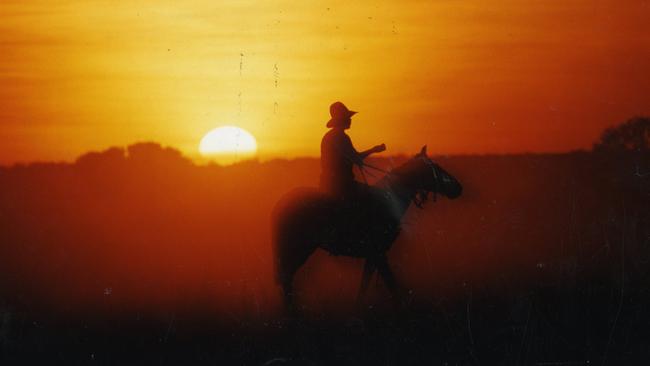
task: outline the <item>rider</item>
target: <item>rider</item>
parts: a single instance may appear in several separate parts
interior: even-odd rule
[[[358,112],[350,111],[342,102],[336,102],[330,105],[330,113],[331,117],[326,126],[331,129],[324,136],[321,143],[321,170],[320,185],[322,190],[331,193],[340,198],[345,198],[349,196],[360,192],[362,185],[354,180],[353,165],[358,165],[361,167],[365,158],[371,154],[381,152],[386,149],[385,144],[378,145],[365,151],[359,152],[353,147],[350,137],[345,132],[351,125],[351,117]]]

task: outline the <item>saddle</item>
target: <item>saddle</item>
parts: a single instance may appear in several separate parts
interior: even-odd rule
[[[391,219],[390,212],[387,208],[387,202],[382,190],[359,183],[359,189],[355,192],[340,196],[328,195],[328,226],[325,231],[326,235],[322,247],[332,255],[365,256],[370,251],[381,250],[385,243],[390,244],[398,231],[398,223]]]

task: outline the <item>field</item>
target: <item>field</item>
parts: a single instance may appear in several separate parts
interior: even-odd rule
[[[0,168],[0,355],[11,363],[198,364],[286,365],[291,364],[431,364],[466,365],[519,364],[524,365],[637,364],[650,358],[650,181],[648,156],[581,153],[549,155],[434,156],[435,160],[464,184],[463,196],[455,200],[439,199],[408,212],[401,235],[389,253],[390,263],[408,293],[404,306],[395,309],[381,280],[374,282],[361,309],[354,302],[363,262],[318,251],[295,278],[302,316],[290,319],[282,314],[279,288],[275,286],[269,212],[282,194],[294,187],[317,185],[319,170],[317,159],[241,163],[230,167],[196,166],[176,152],[151,143],[83,155],[76,163],[44,163]],[[386,168],[398,165],[409,157],[374,160],[372,164]]]

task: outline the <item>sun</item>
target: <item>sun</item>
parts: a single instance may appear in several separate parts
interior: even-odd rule
[[[255,137],[247,131],[241,128],[234,126],[221,126],[210,131],[202,138],[199,144],[199,151],[203,156],[208,157],[223,163],[230,163],[254,156],[257,151],[257,143]]]

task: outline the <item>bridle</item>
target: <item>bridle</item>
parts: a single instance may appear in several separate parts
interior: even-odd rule
[[[419,158],[431,169],[434,180],[434,186],[431,192],[432,194],[432,201],[435,202],[437,201],[437,195],[440,189],[440,184],[441,184],[439,176],[440,175],[436,164],[432,162],[429,158],[422,156]],[[428,197],[428,191],[424,189],[418,189],[414,198],[413,202],[418,208],[423,209],[423,204],[427,201]]]
[[[435,203],[437,199],[437,194],[439,190],[441,182],[440,182],[438,169],[435,164],[431,160],[423,156],[418,157],[431,169],[434,180],[434,186],[432,191],[432,199]],[[428,191],[424,189],[417,189],[413,198],[412,201],[417,208],[424,209],[423,204],[427,201],[428,197]],[[397,176],[402,175],[362,162],[359,166],[364,179],[367,182],[365,175],[364,166],[384,173],[388,176]],[[371,176],[373,175],[369,173]]]

